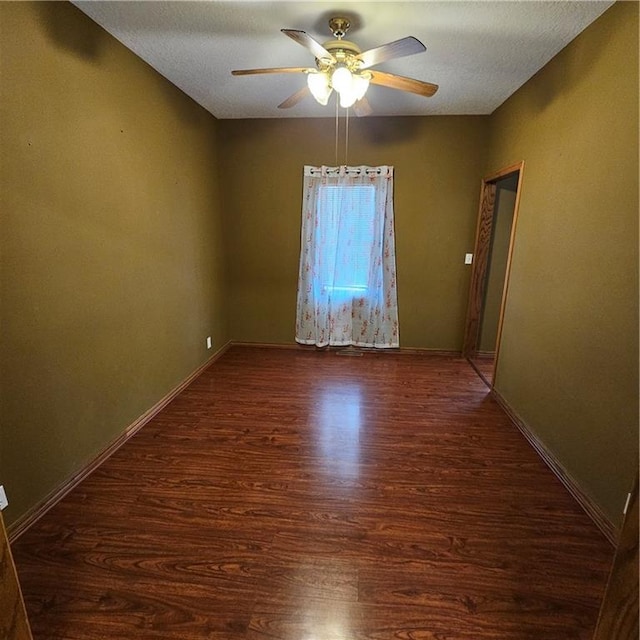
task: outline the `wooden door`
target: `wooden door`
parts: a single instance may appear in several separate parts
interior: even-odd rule
[[[483,179],[481,185],[480,205],[476,233],[473,264],[465,325],[462,354],[471,361],[478,349],[479,331],[481,320],[488,262],[491,246],[492,232],[495,213],[496,183],[500,180],[514,174],[518,176],[515,202],[512,220],[505,277],[499,315],[494,372],[499,352],[500,340],[509,279],[510,268],[517,221],[524,166],[524,161],[507,167]]]
[[[490,247],[495,201],[496,187],[494,183],[483,182],[480,201],[480,206],[477,225],[471,282],[463,347],[463,355],[468,358],[474,355],[476,348],[484,294],[485,278]]]

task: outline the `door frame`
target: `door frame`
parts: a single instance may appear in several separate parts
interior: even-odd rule
[[[481,183],[480,200],[474,248],[474,254],[467,309],[462,355],[470,361],[478,351],[479,329],[482,314],[489,254],[491,246],[495,207],[496,182],[512,174],[518,173],[518,180],[507,257],[505,276],[499,314],[492,380],[490,386],[494,386],[501,341],[504,315],[508,291],[522,185],[525,161],[520,161],[491,174],[483,179]]]

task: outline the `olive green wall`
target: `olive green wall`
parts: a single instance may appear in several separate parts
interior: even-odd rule
[[[488,124],[487,117],[455,117],[350,119],[348,164],[386,164],[395,166],[394,191],[396,243],[401,346],[460,351],[471,267],[464,265],[464,253],[472,250]],[[226,224],[226,240],[229,251],[230,332],[234,340],[260,342],[289,343],[294,342],[296,293],[300,240],[302,177],[303,165],[335,165],[335,120],[313,119],[289,119],[285,120],[220,121],[220,142],[225,161],[220,168]],[[339,163],[344,163],[342,132]]]
[[[523,159],[526,163],[496,383],[498,391],[612,521],[617,524],[638,463],[638,3],[624,2],[615,4],[511,98],[492,116],[492,141],[486,174]]]
[[[223,307],[224,291],[216,168],[217,162],[216,119],[199,107],[69,3],[4,3],[0,3],[2,79],[0,110],[1,309],[0,356],[2,379],[0,438],[0,483],[6,487],[11,506],[4,513],[8,525],[55,489],[207,359],[205,336],[212,335],[215,349],[227,340]]]

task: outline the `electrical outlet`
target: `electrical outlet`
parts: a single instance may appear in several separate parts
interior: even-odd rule
[[[211,349],[212,347],[212,339],[210,336],[206,338],[206,343],[207,349]]]
[[[8,505],[8,500],[3,486],[1,484],[0,487],[0,510],[4,510]]]

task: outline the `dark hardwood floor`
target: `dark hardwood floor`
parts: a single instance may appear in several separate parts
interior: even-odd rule
[[[36,640],[154,639],[295,640],[516,640],[591,639],[613,554],[612,548],[492,400],[485,385],[465,360],[446,357],[390,354],[339,357],[333,352],[234,347],[12,546]]]
[[[492,386],[495,363],[495,356],[491,355],[484,355],[480,356],[476,356],[471,359],[472,365],[476,370],[482,379],[483,378],[488,386]]]

